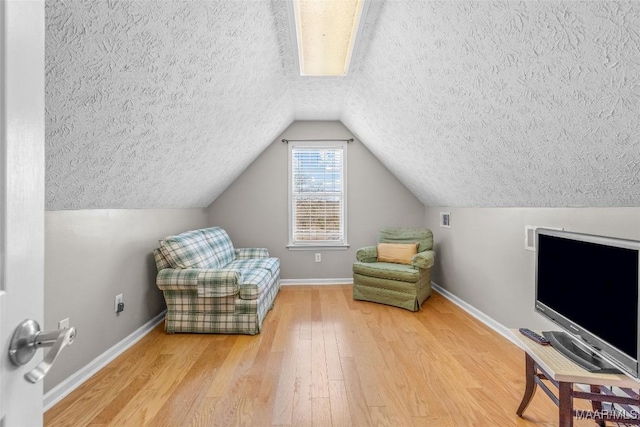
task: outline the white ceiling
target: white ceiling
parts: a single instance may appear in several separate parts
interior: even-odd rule
[[[293,120],[340,120],[427,206],[640,206],[640,2],[588,1],[372,1],[364,35],[348,78],[301,78],[295,72],[286,4],[281,0],[207,1],[73,1],[46,1],[46,209],[207,207]]]

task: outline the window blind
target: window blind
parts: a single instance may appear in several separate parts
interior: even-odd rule
[[[323,148],[297,147],[292,149],[292,195],[293,243],[333,242],[340,243],[344,241],[344,226],[343,222],[344,198],[344,185],[343,148]]]

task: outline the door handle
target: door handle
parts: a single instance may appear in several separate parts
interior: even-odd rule
[[[45,356],[42,362],[37,365],[34,369],[25,374],[25,379],[31,383],[35,383],[42,379],[48,372],[63,348],[73,343],[76,336],[76,328],[63,329],[42,332],[38,323],[34,320],[29,319],[22,322],[15,330],[9,346],[9,358],[14,365],[19,366],[26,364],[32,359],[38,349],[42,347],[52,347]]]

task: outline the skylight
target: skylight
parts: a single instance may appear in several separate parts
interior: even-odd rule
[[[292,0],[295,25],[295,35],[299,68],[301,76],[323,76],[332,77],[345,76],[348,72],[356,41],[364,20],[366,0]]]

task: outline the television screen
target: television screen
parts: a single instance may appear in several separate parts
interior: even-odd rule
[[[638,292],[639,250],[630,248],[628,244],[616,245],[616,240],[597,236],[592,240],[589,236],[563,232],[549,232],[538,232],[537,253],[536,292],[536,307],[541,303],[569,321],[569,330],[573,324],[581,330],[587,331],[601,341],[613,347],[633,360],[637,360],[638,350]],[[568,324],[558,323],[567,329]]]

